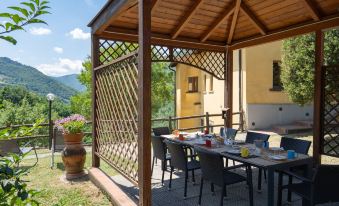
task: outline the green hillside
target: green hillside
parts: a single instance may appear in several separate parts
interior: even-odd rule
[[[76,90],[65,85],[46,75],[45,75],[36,69],[32,67],[21,64],[6,57],[0,57],[0,86],[11,85],[20,85],[25,87],[30,90],[42,95],[45,95],[51,92],[53,93],[62,99],[69,100],[70,96],[74,95],[76,92]]]
[[[80,83],[78,79],[77,78],[78,75],[76,74],[69,74],[71,75],[67,75],[56,77],[51,77],[61,83],[70,87],[78,91],[85,91],[86,89],[86,87]]]

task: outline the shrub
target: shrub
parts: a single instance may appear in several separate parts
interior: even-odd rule
[[[31,189],[27,188],[27,184],[20,178],[28,173],[28,169],[22,169],[18,167],[19,163],[23,160],[23,156],[12,154],[9,158],[3,157],[0,158],[0,206],[25,205],[30,205],[34,206],[39,204],[34,198],[35,195],[38,194],[38,191]]]

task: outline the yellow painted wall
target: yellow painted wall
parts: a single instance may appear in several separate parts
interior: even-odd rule
[[[235,50],[234,52],[233,50],[233,112],[238,112],[240,111],[239,92],[239,50]],[[243,88],[246,88],[246,67],[245,69],[246,64],[245,63],[244,52],[242,52],[242,80],[241,78],[242,86],[242,99],[243,109],[245,109],[246,101],[246,89]],[[233,123],[239,123],[240,121],[240,115],[234,115],[232,121],[233,119]],[[234,128],[238,128],[238,126],[234,126]]]
[[[210,114],[221,114],[221,112],[224,106],[224,81],[219,80],[209,74],[202,71],[200,72],[207,77],[206,82],[206,91],[202,93],[203,102],[204,108],[203,106],[203,111],[204,113],[208,112]],[[220,117],[211,117],[210,119],[210,123],[214,125],[219,125],[224,123],[223,119]],[[213,87],[211,90],[210,86],[210,82],[212,77],[213,79]],[[218,128],[215,128],[214,132],[219,133],[219,132]]]
[[[281,60],[281,47],[282,41],[271,43],[248,48],[244,49],[246,65],[246,84],[246,98],[248,104],[282,104],[291,103],[288,98],[285,92],[281,91],[270,91],[270,88],[272,88],[273,78],[273,60]]]
[[[248,48],[242,50],[242,84],[243,90],[242,92],[243,108],[246,117],[247,112],[246,109],[248,104],[282,104],[291,103],[288,98],[285,92],[281,91],[270,91],[273,83],[273,61],[281,59],[281,41]],[[209,88],[210,75],[194,67],[181,64],[177,64],[177,116],[188,116],[192,115],[203,114],[207,112],[211,113],[221,113],[224,103],[224,81],[213,78],[213,92]],[[233,55],[233,111],[238,113],[239,109],[239,50],[234,50]],[[186,79],[190,76],[199,76],[199,93],[189,94],[186,93],[188,84]],[[179,128],[198,126],[200,124],[200,120],[188,120],[180,122]],[[210,118],[215,124],[223,124],[223,119],[216,117],[218,118]],[[207,75],[207,86],[205,92],[204,75]],[[233,117],[233,122],[239,122],[239,115]],[[200,101],[202,106],[194,106],[193,103]],[[234,128],[238,128],[238,126],[234,126]]]
[[[182,64],[178,64],[176,68],[177,74],[176,72],[177,90],[177,116],[187,116],[198,115],[202,114],[203,103],[201,98],[201,94],[203,86],[201,81],[203,77],[199,69]],[[199,80],[198,87],[198,93],[187,93],[188,89],[188,77],[193,77],[197,75]],[[178,123],[179,128],[186,128],[200,126],[200,119],[191,119],[189,120],[180,120]],[[200,105],[196,105],[195,103],[200,103]]]

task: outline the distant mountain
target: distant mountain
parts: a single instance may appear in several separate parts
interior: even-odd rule
[[[6,57],[0,57],[0,86],[11,85],[20,85],[25,87],[28,89],[41,95],[45,95],[51,92],[57,96],[64,100],[69,100],[69,98],[77,92],[76,90],[59,82],[56,80],[42,73],[33,67],[24,65],[18,62],[12,60]]]
[[[81,84],[77,78],[78,75],[76,74],[69,74],[71,75],[66,75],[58,77],[51,77],[61,83],[74,89],[78,91],[85,91],[86,87],[85,86]]]

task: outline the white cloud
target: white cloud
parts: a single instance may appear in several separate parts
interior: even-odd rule
[[[47,75],[52,76],[60,76],[70,74],[80,73],[83,67],[82,66],[82,61],[80,60],[73,60],[65,58],[60,58],[59,57],[58,62],[51,64],[41,64],[36,67],[38,70]]]
[[[77,28],[73,29],[72,31],[70,31],[68,35],[71,35],[73,39],[78,39],[85,40],[90,38],[90,33],[87,33],[83,31],[83,30],[79,28]]]
[[[48,35],[52,33],[53,32],[49,29],[40,27],[39,28],[33,27],[31,28],[30,28],[29,32],[33,35]]]
[[[53,49],[56,53],[60,54],[63,53],[63,48],[59,47],[54,47]]]

